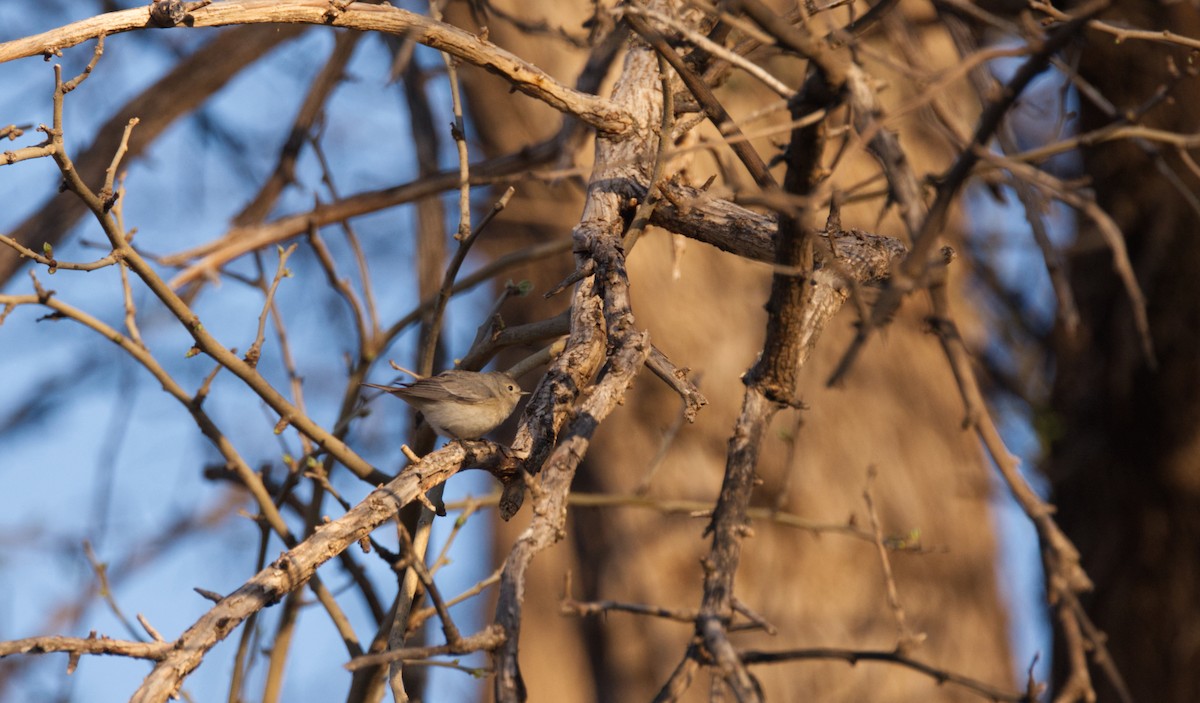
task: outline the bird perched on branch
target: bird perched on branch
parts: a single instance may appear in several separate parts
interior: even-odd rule
[[[422,413],[426,421],[437,434],[455,440],[477,439],[501,424],[513,411],[522,395],[526,395],[512,376],[504,372],[478,372],[453,369],[432,376],[424,377],[393,364],[395,368],[413,377],[415,381],[394,386],[387,386],[365,383],[361,385],[383,390],[401,399]]]

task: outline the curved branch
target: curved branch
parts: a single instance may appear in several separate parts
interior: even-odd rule
[[[112,112],[108,119],[91,134],[91,144],[72,156],[75,166],[86,183],[95,183],[103,178],[130,118],[137,117],[140,123],[128,142],[127,163],[144,154],[160,135],[227,84],[230,79],[274,48],[297,36],[304,27],[298,25],[294,27],[253,26],[232,28],[221,33],[205,45],[181,60],[158,80]],[[87,211],[84,204],[71,193],[59,193],[46,199],[10,233],[14,241],[36,251],[46,242],[56,247]],[[22,266],[21,258],[0,251],[0,284],[6,283]]]
[[[273,604],[308,581],[320,565],[339,554],[395,515],[398,510],[460,470],[464,465],[486,466],[501,460],[504,455],[499,446],[488,442],[455,442],[423,458],[421,462],[406,469],[400,476],[369,494],[365,499],[341,517],[321,526],[306,540],[281,556],[215,605],[172,644],[173,650],[151,672],[131,699],[133,703],[165,701],[178,690],[184,678],[200,665],[205,655],[249,616]]]
[[[625,133],[634,127],[633,119],[609,100],[577,91],[556,81],[542,70],[490,42],[447,24],[391,6],[358,4],[338,10],[326,0],[253,0],[244,2],[219,2],[195,11],[187,25],[193,28],[270,23],[323,25],[363,31],[375,31],[404,37],[447,53],[498,75],[511,83],[515,89],[544,102],[559,111],[573,115],[602,132],[613,134]],[[31,56],[50,55],[102,35],[154,28],[146,7],[99,15],[40,34],[0,44],[0,63]]]

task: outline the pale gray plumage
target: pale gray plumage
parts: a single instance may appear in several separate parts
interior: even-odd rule
[[[435,375],[397,386],[383,386],[366,383],[362,385],[384,390],[400,398],[421,412],[426,421],[437,434],[453,439],[477,439],[501,424],[512,412],[523,393],[516,380],[505,372],[478,372],[458,370],[448,370]]]

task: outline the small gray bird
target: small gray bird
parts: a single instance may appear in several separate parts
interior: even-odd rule
[[[417,380],[397,386],[385,386],[367,383],[361,385],[383,390],[400,398],[421,412],[427,422],[437,434],[455,440],[477,439],[501,424],[509,416],[524,393],[514,378],[505,372],[478,372],[458,370],[447,370],[433,376],[421,377],[411,373]]]

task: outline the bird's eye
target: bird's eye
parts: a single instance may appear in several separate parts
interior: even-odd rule
[[[515,390],[515,386],[511,384],[510,383],[507,387],[507,390],[510,391],[510,392]]]

